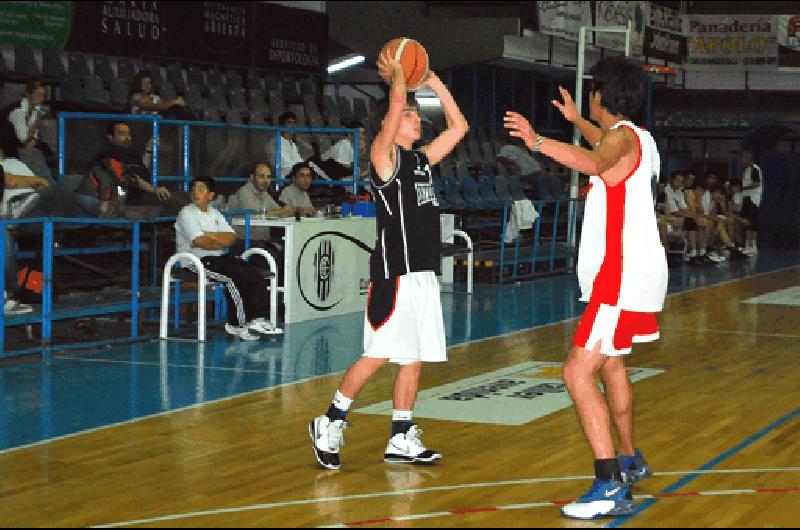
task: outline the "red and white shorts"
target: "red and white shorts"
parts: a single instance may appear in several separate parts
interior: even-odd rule
[[[447,352],[439,284],[435,273],[431,271],[411,273],[387,280],[378,280],[371,282],[364,324],[364,357],[385,358],[393,363],[404,365],[419,362],[443,362],[447,360]]]
[[[573,345],[592,350],[600,342],[600,353],[607,356],[617,356],[629,354],[633,343],[642,343],[656,341],[660,336],[656,317],[657,313],[646,313],[626,311],[614,306],[594,302],[590,302],[586,308],[576,330],[573,341]]]

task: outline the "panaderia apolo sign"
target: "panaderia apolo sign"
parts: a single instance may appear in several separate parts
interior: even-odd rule
[[[686,67],[705,67],[743,69],[775,68],[778,63],[777,31],[774,17],[759,15],[687,15],[685,21],[688,44]]]

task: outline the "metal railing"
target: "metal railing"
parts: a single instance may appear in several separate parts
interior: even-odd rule
[[[166,119],[156,115],[100,113],[59,112],[57,117],[58,133],[58,170],[59,178],[63,178],[66,173],[66,147],[67,143],[66,124],[67,120],[89,120],[139,122],[148,122],[152,124],[153,150],[151,168],[151,184],[156,185],[160,182],[176,181],[183,183],[183,190],[187,191],[192,177],[190,173],[191,163],[191,143],[190,132],[192,128],[219,129],[271,132],[275,132],[275,153],[274,166],[277,177],[273,179],[274,184],[287,183],[288,179],[280,178],[281,144],[281,133],[286,132],[318,134],[354,134],[353,145],[358,147],[360,140],[359,129],[338,128],[288,127],[265,125],[255,125],[233,124],[205,121],[195,121]],[[161,130],[162,126],[177,126],[181,128],[181,159],[182,175],[161,175],[159,171],[159,158]],[[358,186],[364,182],[359,179],[359,162],[358,149],[354,147],[353,177],[348,180],[335,180],[315,179],[311,182],[318,185],[351,187],[354,194],[358,192]],[[246,182],[248,177],[219,175],[214,178],[221,181],[238,182]]]

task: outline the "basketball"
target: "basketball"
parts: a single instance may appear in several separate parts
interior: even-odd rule
[[[395,38],[385,44],[380,53],[388,52],[394,59],[400,63],[404,71],[406,84],[409,91],[415,90],[427,76],[429,63],[427,53],[423,46],[418,42],[412,39],[406,38]]]

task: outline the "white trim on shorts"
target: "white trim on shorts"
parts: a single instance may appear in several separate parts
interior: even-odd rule
[[[387,320],[377,329],[373,329],[365,311],[364,326],[364,357],[388,359],[392,363],[404,365],[420,362],[445,362],[447,358],[446,341],[438,279],[433,271],[414,272],[400,276],[398,282],[394,310]]]

